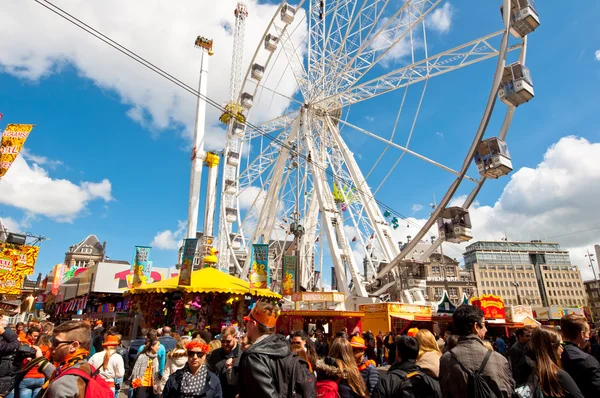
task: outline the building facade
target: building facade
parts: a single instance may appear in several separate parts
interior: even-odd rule
[[[87,238],[77,244],[71,246],[65,256],[64,264],[69,267],[74,266],[87,268],[96,264],[104,260],[106,248],[106,242],[101,243],[95,235],[89,235]]]
[[[559,244],[539,241],[527,242],[485,241],[477,242],[467,246],[464,256],[465,267],[473,272],[479,292],[485,294],[492,294],[501,296],[507,305],[527,304],[547,307],[552,305],[581,306],[586,304],[586,297],[580,272],[577,267],[571,264],[568,251],[561,250]]]
[[[590,307],[594,321],[599,323],[600,319],[600,282],[595,280],[585,281],[584,283],[589,307]]]
[[[459,261],[446,255],[442,256],[439,250],[431,254],[428,258],[421,260],[422,255],[432,246],[430,242],[420,242],[398,267],[399,278],[395,280],[395,285],[390,287],[389,291],[391,301],[404,301],[403,292],[414,288],[422,288],[425,301],[436,302],[441,300],[444,289],[448,292],[449,299],[455,304],[459,304],[465,293],[469,298],[478,294],[472,272],[459,266]],[[384,287],[395,279],[390,272],[381,282],[381,286]]]

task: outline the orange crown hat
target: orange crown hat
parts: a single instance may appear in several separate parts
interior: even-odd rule
[[[112,335],[108,335],[102,345],[103,347],[110,346],[116,346],[120,345],[118,336]]]
[[[277,319],[279,315],[279,308],[277,305],[273,305],[273,310],[263,308],[268,303],[258,300],[249,315],[252,319],[266,327],[271,329],[276,326]]]
[[[195,348],[199,348],[201,351],[205,353],[205,354],[209,352],[209,346],[206,344],[196,340],[193,340],[186,344],[186,348],[187,350],[191,350]]]
[[[366,349],[366,347],[364,339],[358,336],[355,336],[351,338],[350,345],[354,348]]]
[[[417,333],[420,330],[417,328],[410,328],[407,333],[408,336],[411,337],[415,337]]]

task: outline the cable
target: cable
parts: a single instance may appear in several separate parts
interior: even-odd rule
[[[200,93],[193,88],[134,52],[80,20],[76,17],[49,1],[45,0],[34,0],[35,2],[103,42],[166,79],[193,95],[205,101],[210,105],[219,110],[225,113],[232,113],[217,102]],[[252,130],[267,138],[283,147],[303,160],[308,161],[308,157],[292,147],[285,142],[263,131],[258,127],[253,124],[246,121],[246,126]],[[372,200],[382,208],[399,217],[403,220],[421,229],[422,227],[391,207],[355,186],[352,189],[371,197],[367,200]],[[336,177],[334,173],[325,167],[313,163],[313,166],[319,168],[326,174],[333,178]],[[436,235],[427,231],[429,235],[436,237]]]

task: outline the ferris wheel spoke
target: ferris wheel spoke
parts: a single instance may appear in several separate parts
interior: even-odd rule
[[[364,0],[355,15],[354,11],[346,18],[341,18],[339,22],[343,22],[336,27],[337,20],[332,20],[331,30],[333,34],[327,36],[328,43],[324,43],[322,47],[314,50],[314,54],[322,54],[322,64],[319,65],[319,69],[314,69],[319,72],[313,76],[318,83],[313,87],[312,100],[331,92],[331,88],[339,83],[333,80],[336,78],[343,78],[344,74],[337,73],[337,71],[344,69],[347,65],[352,56],[362,45],[364,41],[368,39],[380,18],[383,14],[389,0]]]
[[[381,60],[413,30],[425,17],[442,0],[414,0],[405,2],[391,17],[379,19],[373,22],[374,31],[369,33],[355,53],[346,53],[347,60],[341,63],[343,67],[330,70],[334,75],[335,84],[334,92],[338,92],[346,89],[358,81],[375,65]]]
[[[298,47],[293,42],[290,36],[285,28],[280,28],[276,26],[275,29],[280,38],[280,42],[282,46],[282,50],[285,54],[289,64],[288,64],[294,76],[304,98],[307,98],[308,90],[308,77],[302,61],[298,54]],[[298,102],[298,101],[292,99],[293,101]]]
[[[245,140],[249,141],[257,137],[269,135],[272,132],[280,130],[290,126],[298,116],[298,111],[296,110],[263,123],[253,128],[249,128],[245,136]]]
[[[501,37],[504,31],[499,31],[470,42],[401,68],[364,83],[355,86],[327,99],[327,103],[333,108],[346,106],[367,100],[376,96],[437,76],[495,57],[499,56],[499,49],[489,43],[490,39]],[[521,48],[522,44],[518,43],[510,47],[506,51],[513,51]]]
[[[402,146],[396,143],[390,141],[373,133],[361,128],[346,121],[343,121],[339,119],[335,119],[340,123],[352,128],[355,130],[380,141],[392,147],[393,147],[427,162],[438,167],[455,175],[460,175],[460,172],[453,169],[443,164],[428,158],[416,152]],[[465,176],[465,178],[473,182],[477,183],[480,181],[469,176]]]

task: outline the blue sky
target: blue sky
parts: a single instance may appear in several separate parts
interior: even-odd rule
[[[72,26],[39,6],[12,4],[0,20],[0,33],[16,40],[0,44],[0,113],[4,114],[0,127],[10,123],[36,123],[26,144],[27,154],[14,173],[10,187],[28,183],[27,178],[35,178],[37,188],[24,198],[11,192],[6,181],[0,183],[0,216],[17,229],[48,236],[50,240],[43,243],[36,271],[47,273],[54,264],[61,262],[68,247],[93,233],[106,242],[110,258],[130,260],[135,245],[149,245],[161,231],[165,239],[177,237],[178,221],[186,220],[189,177],[190,129],[196,100]],[[600,81],[600,28],[597,22],[600,4],[586,1],[576,7],[559,7],[557,0],[538,3],[542,26],[530,36],[527,60],[535,85],[536,99],[517,109],[507,140],[514,165],[513,177],[487,182],[478,198],[477,215],[481,228],[474,224],[474,234],[481,239],[497,237],[506,229],[512,237],[551,237],[573,232],[557,240],[575,253],[571,260],[580,264],[579,253],[596,242],[597,231],[578,233],[600,225],[600,216],[588,212],[596,200],[594,187],[600,171],[594,158],[600,138],[598,106]],[[410,148],[458,170],[481,117],[496,65],[494,59],[430,80]],[[165,33],[163,44],[148,32],[161,10],[144,9],[140,16],[126,6],[117,21],[110,20],[111,6],[77,6],[60,0],[56,2],[195,87],[199,60],[191,48],[172,41],[173,32]],[[377,198],[403,215],[422,221],[433,194],[441,197],[454,177],[407,155]],[[500,29],[499,2],[449,1],[450,23],[447,31],[432,29],[428,36],[430,55]],[[214,9],[214,19],[195,21],[181,12],[181,29],[206,31],[223,38],[210,73],[209,96],[222,103],[226,97],[230,45],[220,23],[232,18],[233,1]],[[399,91],[351,108],[347,120],[383,136],[389,136],[403,92]],[[346,127],[342,133],[364,172],[368,171],[382,146]],[[275,9],[270,5],[251,3],[246,54],[253,52],[260,31]],[[156,266],[170,266],[176,262],[176,251],[155,248],[151,256]],[[218,149],[220,141],[214,109],[209,111],[209,144]],[[499,101],[487,136],[497,133],[505,107]],[[9,21],[22,19],[26,12],[31,18],[31,29],[12,31]],[[406,111],[416,107],[422,84],[410,88]],[[412,119],[403,117],[396,139],[403,146]],[[34,41],[40,25],[48,28],[46,44]],[[374,188],[387,171],[382,164],[369,183]],[[544,166],[538,167],[553,144],[560,149]],[[141,28],[126,18],[149,18]],[[390,63],[389,68],[406,63],[406,56]],[[44,200],[49,189],[53,195],[52,207]],[[560,141],[571,134],[586,140]],[[391,164],[398,152],[391,152],[384,164]],[[259,113],[266,118],[283,107]],[[546,203],[544,209],[536,208],[536,200]],[[413,213],[414,204],[426,207]],[[548,193],[543,186],[557,186]],[[474,166],[468,174],[477,177]],[[535,199],[536,190],[545,197]],[[463,187],[457,195],[469,193]]]

